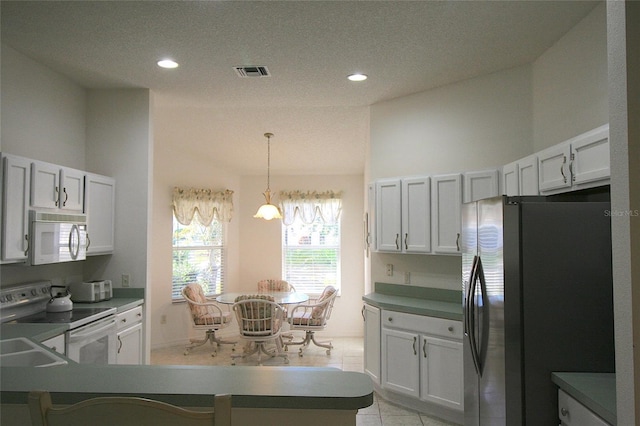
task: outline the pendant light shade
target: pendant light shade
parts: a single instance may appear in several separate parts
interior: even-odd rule
[[[271,133],[265,133],[264,135],[267,139],[268,148],[267,175],[267,188],[263,194],[265,198],[265,204],[261,205],[254,217],[255,218],[261,218],[266,220],[277,219],[281,219],[282,217],[279,208],[272,204],[271,203],[270,178],[270,139],[274,135]]]

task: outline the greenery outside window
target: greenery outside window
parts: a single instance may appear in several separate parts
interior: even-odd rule
[[[224,286],[224,262],[225,256],[224,237],[225,225],[214,219],[209,226],[205,226],[194,220],[188,225],[182,225],[173,217],[173,265],[172,300],[182,300],[181,289],[189,283],[197,283],[201,285],[206,295],[212,295],[222,293]]]

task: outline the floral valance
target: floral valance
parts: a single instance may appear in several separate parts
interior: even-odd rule
[[[336,223],[339,219],[342,207],[342,192],[326,191],[327,192],[305,191],[280,191],[279,196],[283,219],[282,220],[285,225],[290,225],[295,221],[296,215],[306,224],[312,223],[316,218],[318,214],[325,223]]]
[[[233,211],[233,203],[232,199],[233,191],[229,190],[215,192],[208,189],[195,189],[191,188],[185,189],[176,187],[173,191],[173,201],[172,205],[175,216],[179,223],[185,225],[189,225],[195,216],[204,227],[210,225],[213,219],[224,222],[228,222],[231,220]]]

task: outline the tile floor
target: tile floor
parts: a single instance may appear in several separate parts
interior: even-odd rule
[[[340,368],[346,371],[363,371],[363,338],[332,338],[334,348],[328,357],[324,349],[314,346],[305,349],[303,357],[298,356],[298,347],[294,346],[289,348],[289,366],[323,366]],[[450,426],[454,424],[420,413],[397,406],[375,395],[373,405],[360,410],[357,416],[357,425],[368,426]],[[185,345],[180,345],[151,350],[151,363],[155,365],[231,365],[230,355],[232,351],[230,345],[223,345],[215,358],[211,356],[212,348],[209,344],[194,349],[185,357],[184,352]],[[284,365],[281,358],[268,358],[263,355],[263,365]],[[256,359],[254,355],[246,359],[237,359],[236,365],[256,365]],[[241,349],[239,344],[237,350]]]

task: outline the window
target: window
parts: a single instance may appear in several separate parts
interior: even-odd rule
[[[173,221],[173,267],[172,300],[182,300],[181,290],[187,284],[196,282],[202,286],[206,296],[222,293],[224,286],[224,273],[225,255],[224,236],[226,225],[218,220],[213,220],[210,225],[206,226],[194,219],[189,225],[181,225],[174,216]]]
[[[319,295],[327,285],[331,285],[340,290],[340,220],[327,224],[318,214],[313,223],[305,224],[299,217],[289,226],[283,224],[282,231],[283,257],[283,277],[299,291],[312,295]]]

